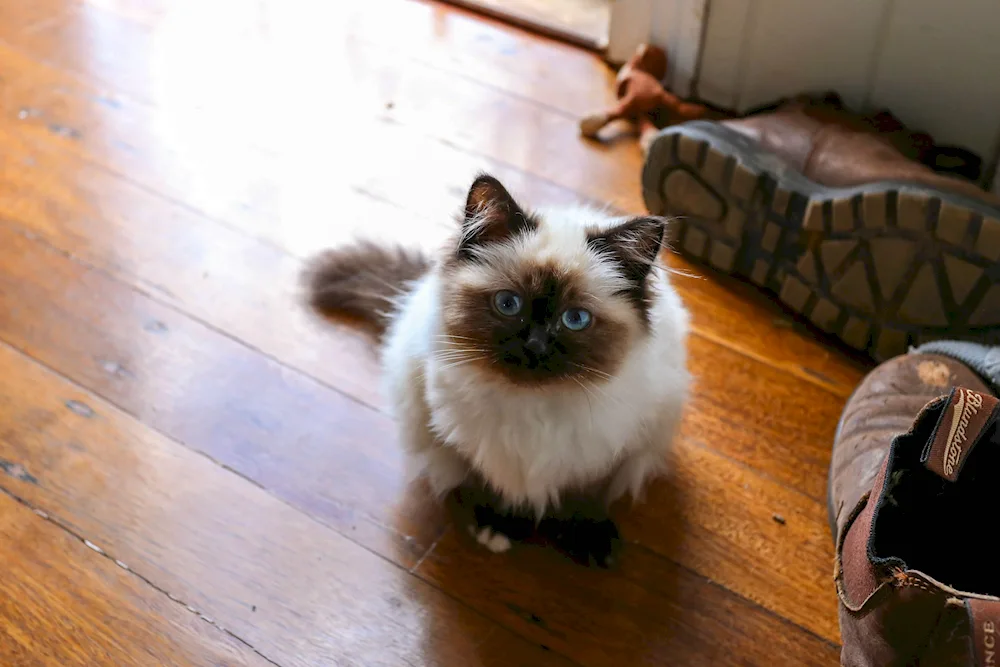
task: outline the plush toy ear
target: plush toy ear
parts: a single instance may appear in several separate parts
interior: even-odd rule
[[[665,218],[651,217],[634,218],[609,229],[593,233],[588,236],[589,246],[600,253],[605,253],[614,259],[621,265],[624,275],[632,282],[642,284],[649,273],[661,249],[666,223]]]
[[[535,229],[537,225],[533,219],[523,211],[503,185],[493,176],[482,174],[476,178],[469,191],[466,204],[459,250],[460,255],[469,256],[477,246],[504,241],[519,233]]]

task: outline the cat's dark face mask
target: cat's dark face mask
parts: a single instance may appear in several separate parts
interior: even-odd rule
[[[598,300],[587,288],[586,268],[560,266],[557,258],[538,261],[518,254],[516,239],[536,234],[545,221],[523,211],[496,180],[486,176],[478,178],[470,192],[462,234],[454,254],[443,273],[445,329],[444,339],[456,352],[444,358],[475,365],[482,372],[499,374],[519,384],[544,384],[562,380],[598,383],[610,380],[628,352],[635,332],[647,327],[649,299],[646,281],[663,235],[663,221],[655,218],[636,218],[612,229],[595,231],[583,241],[603,261],[610,262],[627,286]],[[510,255],[504,269],[491,275],[487,249],[501,247]],[[471,264],[480,268],[489,279],[463,285],[460,269]]]
[[[594,381],[606,379],[615,371],[628,336],[627,326],[608,313],[602,312],[601,305],[586,297],[571,272],[562,271],[556,266],[541,265],[526,268],[524,272],[503,289],[482,293],[481,298],[489,301],[490,313],[483,306],[478,315],[489,320],[477,328],[491,359],[502,371],[515,380],[529,382],[543,382],[573,376],[589,377]]]

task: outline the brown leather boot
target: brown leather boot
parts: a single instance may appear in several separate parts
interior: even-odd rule
[[[652,213],[678,216],[675,244],[686,253],[771,290],[788,307],[855,348],[882,359],[905,351],[910,343],[941,338],[980,340],[1000,326],[1000,199],[969,182],[940,174],[904,156],[893,144],[922,135],[893,132],[891,137],[877,133],[879,124],[831,107],[797,100],[774,111],[731,121],[686,123],[660,131],[649,150],[642,176],[644,199]]]
[[[996,397],[996,383],[1000,381],[1000,349],[965,344],[937,343],[880,365],[860,384],[846,406],[835,439],[829,489],[830,525],[836,540],[836,584],[840,602],[843,665],[851,667],[994,667],[1000,663],[1000,539],[1000,437],[997,430],[1000,401]]]

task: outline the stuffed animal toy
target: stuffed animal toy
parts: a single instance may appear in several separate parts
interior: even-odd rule
[[[659,128],[691,120],[706,119],[712,120],[730,117],[725,114],[700,104],[686,102],[665,89],[661,83],[668,70],[667,54],[661,49],[644,43],[620,70],[616,78],[618,103],[610,109],[587,116],[580,121],[580,132],[586,138],[597,139],[599,131],[613,121],[623,119],[636,124],[644,152]]]

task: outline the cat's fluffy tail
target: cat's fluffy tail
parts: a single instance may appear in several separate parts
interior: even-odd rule
[[[396,300],[404,294],[409,284],[423,276],[430,269],[431,261],[422,252],[368,242],[362,242],[325,252],[313,259],[305,275],[310,302],[317,310],[329,314],[348,314],[373,324],[381,335],[391,320]]]

